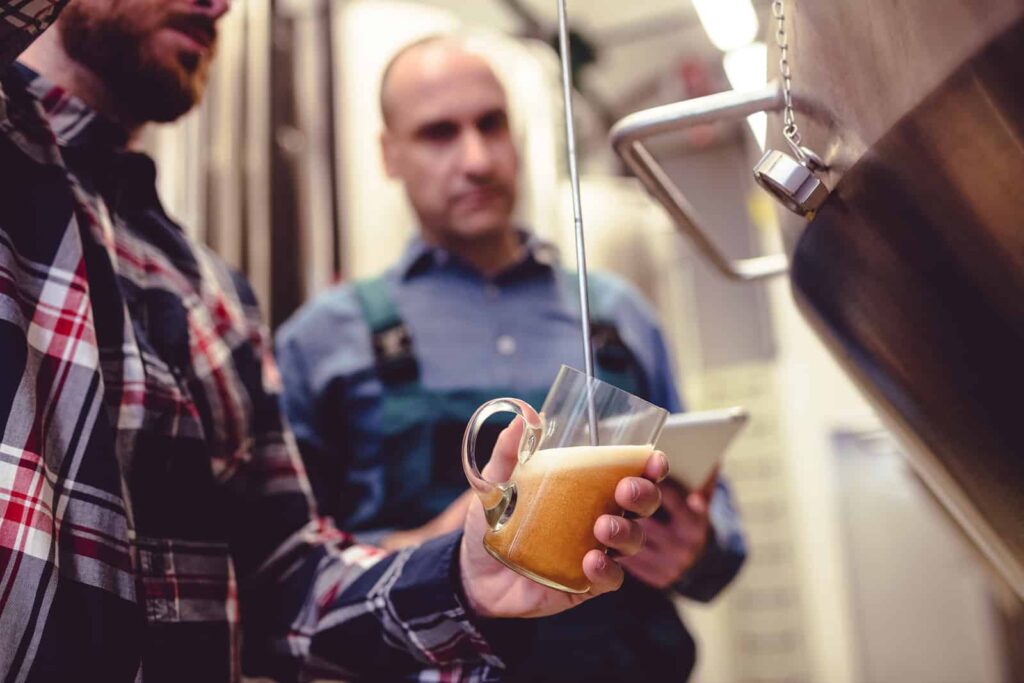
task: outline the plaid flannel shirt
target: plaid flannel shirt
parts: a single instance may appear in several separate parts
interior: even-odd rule
[[[275,372],[264,343],[265,335],[250,288],[207,251],[190,243],[163,211],[155,194],[153,163],[145,156],[125,151],[123,134],[78,101],[11,61],[51,21],[64,3],[57,0],[0,0],[0,500],[0,678],[4,681],[234,681],[245,671],[286,680],[306,676],[383,680],[491,680],[503,666],[460,603],[456,534],[392,556],[357,544],[316,515],[300,459],[277,408]]]

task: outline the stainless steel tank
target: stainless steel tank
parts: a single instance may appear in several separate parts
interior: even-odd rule
[[[703,225],[642,144],[644,136],[724,116],[740,117],[760,109],[777,112],[782,102],[776,86],[757,93],[726,93],[640,113],[621,122],[611,135],[617,150],[681,227],[726,275],[746,281],[788,270],[798,306],[838,360],[902,436],[916,471],[1013,589],[1024,600],[1024,2],[1015,0],[817,0],[785,3],[796,105],[805,144],[820,153],[830,168],[822,177],[833,191],[810,222],[790,215],[783,222],[787,255],[729,262],[715,247],[713,230]],[[770,116],[769,131],[782,130],[778,113]],[[781,133],[768,142],[784,149]]]

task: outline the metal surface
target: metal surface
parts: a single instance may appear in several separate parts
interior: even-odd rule
[[[711,235],[712,231],[698,216],[690,203],[642,142],[646,139],[663,133],[676,132],[698,125],[724,120],[740,119],[760,111],[780,111],[784,105],[782,89],[776,84],[771,84],[763,89],[750,92],[730,91],[662,106],[632,114],[624,118],[613,127],[610,137],[614,149],[652,195],[667,211],[679,228],[721,273],[734,280],[749,281],[780,275],[788,270],[785,254],[779,254],[732,260],[717,245]]]
[[[271,163],[272,125],[272,110],[270,106],[272,83],[272,0],[250,0],[239,7],[245,10],[246,36],[245,108],[244,112],[246,137],[243,154],[244,166],[245,268],[249,281],[266,317],[273,319],[271,262],[272,224],[271,188],[273,180]]]
[[[1024,232],[1024,196],[1019,187],[1024,169],[1024,25],[1023,18],[956,69],[882,137],[849,169],[799,240],[793,257],[792,278],[796,301],[839,360],[889,418],[908,445],[913,468],[1016,593],[1024,600]]]
[[[776,150],[768,150],[754,168],[754,178],[759,185],[774,196],[787,208],[797,214],[811,218],[828,196],[829,190],[810,168],[786,154]]]

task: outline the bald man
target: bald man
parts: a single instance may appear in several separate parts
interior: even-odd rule
[[[464,427],[476,406],[500,395],[519,396],[539,407],[561,364],[583,367],[574,277],[559,267],[554,249],[511,221],[518,190],[519,155],[510,130],[506,93],[488,63],[462,40],[440,36],[420,41],[403,49],[388,66],[381,87],[383,161],[388,174],[403,184],[419,229],[398,263],[376,278],[336,287],[305,306],[279,332],[276,348],[285,380],[283,407],[294,428],[321,508],[367,539],[397,549],[459,527],[470,502],[458,456]],[[726,487],[713,479],[704,490],[689,492],[663,484],[664,519],[644,526],[652,548],[621,562],[630,574],[619,595],[598,599],[562,619],[546,619],[525,663],[514,674],[522,681],[683,681],[694,663],[694,645],[669,598],[673,592],[708,601],[734,577],[744,558],[744,544]],[[651,307],[626,283],[601,273],[591,273],[592,316],[597,372],[603,379],[674,412],[681,409],[665,344]]]

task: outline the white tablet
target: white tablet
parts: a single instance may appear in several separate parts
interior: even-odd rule
[[[657,444],[657,448],[666,454],[670,469],[670,475],[690,490],[695,490],[706,482],[716,464],[720,463],[727,449],[750,417],[744,408],[734,407],[726,409],[682,413],[669,415]]]

